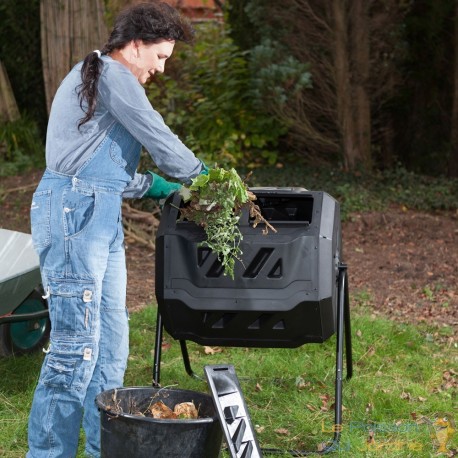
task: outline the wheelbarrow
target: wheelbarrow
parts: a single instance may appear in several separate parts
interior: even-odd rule
[[[47,303],[43,297],[44,293],[42,288],[38,257],[33,248],[31,235],[15,231],[0,229],[0,356],[9,356],[13,354],[22,354],[31,352],[43,346],[49,338],[50,326],[49,315]]]

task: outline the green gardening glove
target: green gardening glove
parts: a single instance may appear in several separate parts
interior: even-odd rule
[[[207,175],[208,175],[209,171],[209,167],[207,166],[206,165],[203,161],[201,161],[202,163],[202,169],[200,173],[198,174]]]
[[[143,196],[151,198],[158,200],[164,199],[170,194],[176,191],[182,187],[180,183],[169,182],[160,176],[150,171],[146,171],[154,178],[150,187]]]

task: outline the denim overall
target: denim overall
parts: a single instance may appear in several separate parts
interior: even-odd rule
[[[128,319],[126,305],[126,271],[121,214],[122,192],[131,180],[139,162],[141,146],[120,124],[116,123],[88,161],[82,165],[75,175],[69,176],[47,169],[34,195],[31,210],[32,237],[35,248],[39,255],[43,286],[47,296],[52,327],[49,348],[45,357],[32,405],[28,428],[29,446],[28,458],[76,457],[81,421],[86,435],[86,452],[89,456],[100,457],[100,432],[99,415],[95,402],[96,395],[102,391],[122,386],[128,355]]]

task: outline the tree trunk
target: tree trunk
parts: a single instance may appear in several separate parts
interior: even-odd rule
[[[336,91],[337,121],[340,129],[345,168],[350,170],[355,169],[359,161],[359,152],[357,149],[356,129],[354,124],[353,115],[351,79],[349,64],[350,60],[349,55],[347,18],[346,9],[346,2],[343,0],[333,0],[333,9],[335,24],[335,50],[334,59]]]
[[[47,108],[49,113],[54,95],[60,83],[72,67],[94,49],[102,47],[108,37],[103,15],[103,0],[41,0],[40,8],[41,22],[41,34],[43,69]]]
[[[351,31],[353,70],[353,76],[352,83],[354,94],[354,121],[355,135],[357,143],[356,150],[363,168],[369,170],[371,167],[371,115],[370,100],[368,92],[368,87],[370,68],[369,29],[369,16],[368,12],[369,4],[368,0],[352,0],[352,7],[350,15],[351,25]]]
[[[0,60],[0,122],[16,121],[20,118],[20,114],[10,82],[6,69],[2,62]]]

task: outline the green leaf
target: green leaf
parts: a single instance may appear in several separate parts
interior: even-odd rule
[[[198,190],[199,188],[203,188],[207,184],[209,180],[209,176],[207,175],[201,174],[196,177],[192,179],[192,184],[190,187],[191,190]]]

